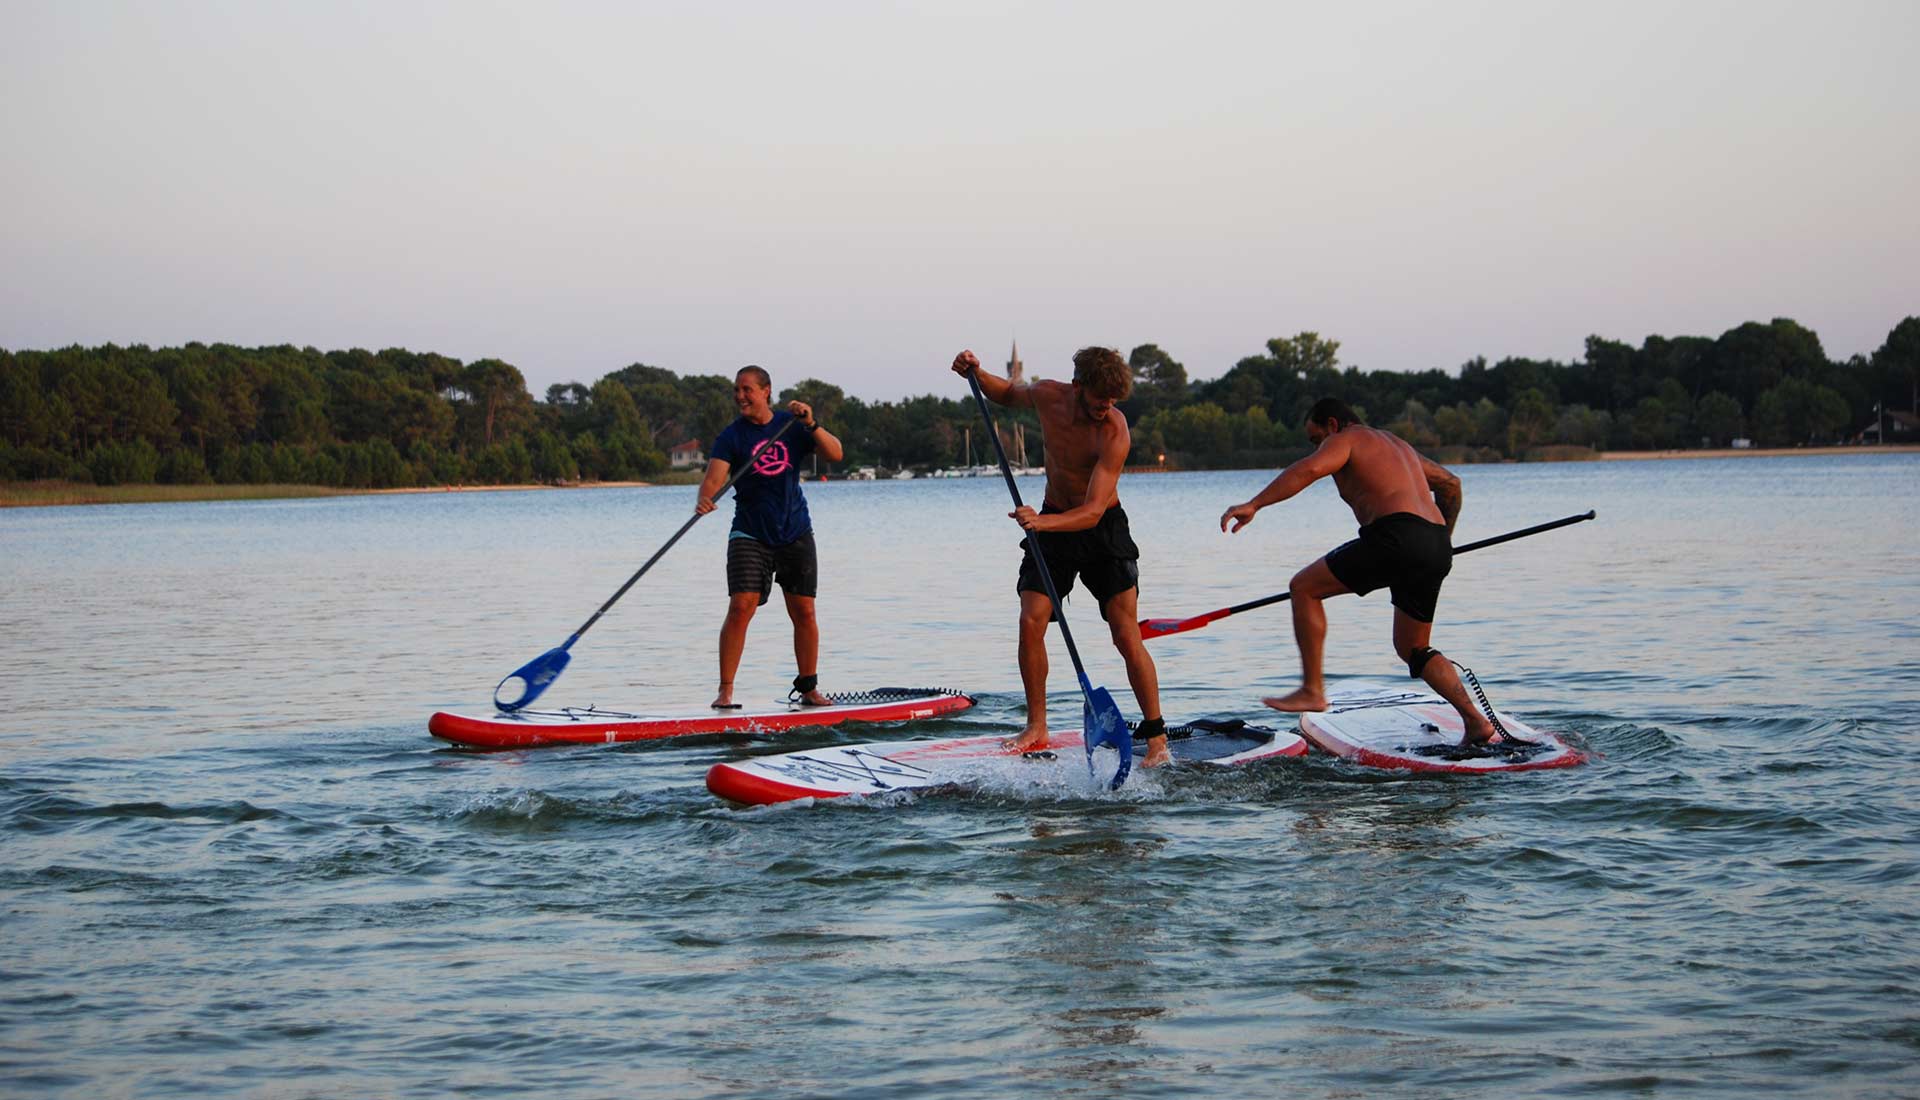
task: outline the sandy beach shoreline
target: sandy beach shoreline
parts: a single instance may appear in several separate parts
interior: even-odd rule
[[[544,483],[529,483],[490,485],[482,484],[402,487],[364,490],[348,490],[348,492],[374,494],[417,494],[430,493],[586,489],[611,488],[651,487],[658,483],[643,481],[583,481],[562,484]]]
[[[120,504],[289,499],[367,495],[494,492],[503,491],[649,487],[662,483],[638,481],[581,482],[566,484],[531,483],[496,485],[467,485],[358,489],[323,486],[276,484],[209,484],[175,485],[143,484],[102,486],[60,481],[0,482],[0,508]]]
[[[1920,444],[1893,444],[1895,445],[1815,446],[1784,448],[1737,448],[1649,451],[1601,451],[1597,459],[1605,461],[1777,457],[1827,455],[1872,455],[1920,453]]]

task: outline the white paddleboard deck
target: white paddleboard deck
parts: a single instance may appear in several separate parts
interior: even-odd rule
[[[1496,710],[1500,723],[1516,743],[1463,750],[1464,724],[1452,706],[1420,685],[1419,690],[1399,690],[1368,682],[1349,682],[1330,686],[1327,709],[1300,715],[1300,732],[1315,748],[1368,767],[1429,772],[1476,773],[1523,771],[1573,766],[1586,762],[1588,755],[1551,732],[1539,730],[1511,714]]]
[[[1038,782],[1052,782],[1072,768],[1085,778],[1085,758],[1081,731],[1052,732],[1047,751],[1023,754],[1004,747],[1010,734],[931,740],[835,746],[762,756],[712,766],[706,784],[714,794],[738,804],[761,805],[807,798],[830,798],[932,788],[974,780],[1018,780],[1027,776]],[[1206,766],[1233,766],[1270,758],[1304,755],[1308,744],[1296,734],[1234,722],[1199,722],[1170,728],[1169,750],[1176,763]],[[1111,749],[1097,750],[1095,762],[1107,776],[1114,770]],[[1136,774],[1145,743],[1135,741]]]

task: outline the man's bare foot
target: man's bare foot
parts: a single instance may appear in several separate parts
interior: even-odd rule
[[[741,705],[732,701],[732,684],[722,684],[714,701],[710,704],[710,708],[719,710],[734,709],[739,709]]]
[[[832,700],[816,689],[809,691],[802,695],[799,701],[802,706],[816,707],[832,705]]]
[[[1284,696],[1266,697],[1262,701],[1267,707],[1284,712],[1307,712],[1324,710],[1326,706],[1326,699],[1324,691],[1313,691],[1303,687]]]
[[[1148,748],[1141,766],[1147,768],[1163,767],[1172,763],[1167,744],[1166,736],[1162,735],[1147,739]]]
[[[1462,747],[1503,743],[1491,722],[1483,715],[1476,712],[1463,716],[1465,731]]]
[[[1002,741],[1003,747],[1010,752],[1020,753],[1043,750],[1049,747],[1049,738],[1047,730],[1043,727],[1035,728],[1029,727],[1016,737]]]

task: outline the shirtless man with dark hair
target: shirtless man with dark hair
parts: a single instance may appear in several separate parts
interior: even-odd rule
[[[987,399],[1004,406],[1034,408],[1040,421],[1045,447],[1046,490],[1041,511],[1023,505],[1009,514],[1032,539],[1038,539],[1056,588],[1063,600],[1077,575],[1096,598],[1144,718],[1134,735],[1147,741],[1146,767],[1170,762],[1158,695],[1157,670],[1143,643],[1137,621],[1138,553],[1118,499],[1117,482],[1132,444],[1124,415],[1113,407],[1131,390],[1131,369],[1113,349],[1089,347],[1075,354],[1072,384],[1041,380],[1020,384],[985,373],[972,351],[962,351],[951,364],[955,374],[976,376]],[[1016,587],[1020,600],[1018,659],[1027,705],[1027,727],[1007,746],[1024,752],[1048,746],[1046,685],[1049,668],[1045,636],[1054,611],[1030,549],[1024,555]]]
[[[1396,435],[1364,426],[1345,403],[1327,397],[1309,411],[1305,430],[1317,450],[1289,466],[1251,500],[1231,507],[1221,517],[1222,531],[1239,532],[1261,508],[1289,499],[1323,477],[1330,476],[1362,526],[1357,537],[1299,571],[1290,582],[1293,621],[1302,664],[1302,686],[1290,694],[1263,700],[1280,711],[1303,712],[1325,709],[1326,701],[1322,667],[1326,629],[1325,598],[1344,593],[1364,594],[1389,586],[1395,611],[1392,643],[1413,677],[1423,679],[1462,715],[1468,744],[1491,744],[1497,735],[1489,719],[1473,706],[1451,662],[1429,645],[1437,598],[1452,561],[1451,535],[1462,504],[1461,482],[1454,474],[1422,456]]]

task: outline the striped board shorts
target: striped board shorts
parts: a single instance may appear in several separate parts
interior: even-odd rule
[[[779,546],[771,546],[750,537],[737,535],[729,539],[727,559],[728,592],[730,596],[749,592],[758,593],[760,606],[768,603],[773,583],[777,580],[785,595],[812,598],[817,594],[818,569],[814,535],[810,531],[794,542]]]

